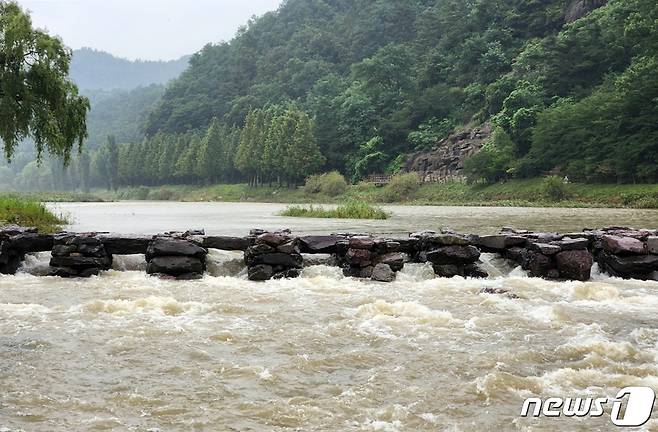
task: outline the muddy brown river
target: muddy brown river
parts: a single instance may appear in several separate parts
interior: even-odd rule
[[[148,277],[143,271],[143,256],[116,257],[115,269],[88,280],[66,280],[39,276],[47,266],[48,254],[31,255],[17,276],[0,276],[0,431],[556,431],[614,431],[609,409],[599,418],[522,418],[519,413],[526,397],[614,397],[623,386],[649,386],[658,390],[658,282],[624,281],[596,272],[591,282],[552,282],[528,278],[524,272],[486,254],[484,258],[494,276],[485,280],[435,278],[430,266],[408,265],[391,285],[344,278],[339,269],[320,265],[305,269],[300,279],[256,283],[245,280],[238,253],[211,251],[208,276],[196,282],[171,282]],[[297,233],[343,230],[396,233],[448,226],[463,232],[488,233],[508,225],[531,229],[572,230],[613,224],[652,228],[658,225],[657,211],[430,207],[391,207],[394,217],[384,222],[291,219],[275,216],[284,206],[262,204],[130,203],[52,205],[73,217],[73,231],[103,230],[140,233],[203,227],[211,234],[246,234],[250,228],[292,228]],[[658,431],[658,418],[635,430]],[[483,288],[504,289],[511,295],[483,294]]]

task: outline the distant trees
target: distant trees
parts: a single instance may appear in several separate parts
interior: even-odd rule
[[[16,2],[0,1],[0,139],[4,146],[4,152],[7,159],[11,158],[17,145],[28,136],[33,137],[38,157],[45,150],[54,155],[60,156],[67,164],[74,144],[81,145],[86,135],[86,115],[90,105],[86,98],[78,95],[78,89],[68,78],[71,53],[58,38],[54,38],[42,31],[33,29],[29,15],[22,11]]]
[[[307,114],[294,107],[283,110],[276,107],[253,110],[247,116],[244,127],[240,136],[240,143],[237,149],[235,160],[236,167],[249,181],[253,185],[275,181],[295,184],[303,180],[309,175],[317,172],[324,165],[325,160],[316,143],[314,132],[314,124]]]
[[[531,177],[553,172],[583,181],[658,182],[655,70],[658,64],[658,3],[654,0],[615,0],[587,2],[592,12],[567,24],[564,0],[406,0],[337,1],[309,0],[284,2],[279,10],[251,20],[230,43],[209,45],[190,59],[190,67],[166,88],[153,87],[119,95],[94,94],[95,110],[90,113],[90,183],[95,186],[246,181],[254,185],[276,182],[297,183],[312,172],[335,170],[354,181],[373,173],[397,173],[411,151],[431,149],[458,127],[490,121],[496,132],[482,151],[465,164],[471,181],[495,182],[515,177]],[[110,133],[118,138],[118,175],[113,175],[110,146],[102,143]],[[30,163],[17,156],[20,171]],[[70,176],[80,174],[74,159]],[[58,176],[55,183],[68,183],[69,177]]]
[[[319,171],[325,160],[318,148],[314,133],[314,122],[306,113],[295,107],[270,106],[264,109],[250,110],[243,128],[228,125],[215,118],[205,131],[176,134],[160,133],[133,143],[118,143],[113,135],[107,136],[104,144],[96,149],[87,149],[71,159],[71,165],[66,167],[57,159],[48,159],[49,164],[39,174],[35,174],[38,165],[25,162],[19,169],[22,173],[16,181],[12,180],[12,165],[5,167],[0,165],[0,184],[11,183],[15,187],[50,190],[58,188],[67,189],[79,188],[86,191],[93,187],[100,187],[115,190],[122,186],[131,186],[173,184],[209,184],[219,182],[229,183],[246,181],[255,186],[274,183],[294,185],[301,183],[306,177]]]

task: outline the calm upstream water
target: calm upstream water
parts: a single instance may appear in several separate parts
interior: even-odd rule
[[[430,267],[408,265],[393,284],[386,285],[344,278],[338,269],[325,266],[308,267],[300,279],[254,283],[244,280],[239,253],[210,251],[210,274],[200,281],[174,282],[149,278],[143,271],[143,256],[117,257],[114,270],[86,281],[38,277],[48,262],[48,253],[29,257],[22,274],[0,277],[0,431],[508,431],[615,431],[608,414],[596,419],[520,419],[522,400],[528,396],[595,397],[614,396],[621,387],[640,385],[658,387],[658,282],[624,281],[597,274],[590,283],[534,280],[488,255],[484,257],[495,276],[485,280],[435,278]],[[395,216],[386,222],[328,221],[280,218],[274,215],[284,206],[261,204],[114,203],[110,204],[60,204],[53,206],[75,218],[71,229],[153,233],[165,230],[205,227],[209,234],[246,234],[250,228],[292,228],[297,232],[363,231],[395,233],[448,226],[464,232],[493,232],[506,225],[536,229],[571,230],[612,224],[654,228],[658,223],[658,211],[483,208],[390,207]],[[480,293],[485,288],[505,289],[517,297]],[[658,420],[652,420],[641,430],[658,430]]]

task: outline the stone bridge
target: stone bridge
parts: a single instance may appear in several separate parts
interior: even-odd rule
[[[90,277],[112,268],[113,256],[143,254],[147,263],[147,272],[155,276],[185,280],[201,278],[205,272],[208,249],[243,251],[250,281],[298,277],[306,261],[311,261],[312,255],[329,254],[346,276],[391,283],[406,263],[430,263],[438,277],[457,276],[483,278],[489,276],[480,259],[482,253],[495,253],[518,264],[531,276],[557,280],[590,280],[593,263],[598,262],[600,270],[617,277],[658,281],[658,231],[616,227],[592,229],[571,233],[541,233],[505,228],[497,235],[465,235],[445,229],[440,232],[425,231],[402,237],[378,237],[366,234],[338,233],[329,235],[295,236],[288,230],[273,232],[253,230],[245,237],[219,236],[206,236],[203,231],[171,232],[154,235],[129,236],[109,233],[72,233],[42,234],[31,228],[5,227],[0,230],[0,274],[16,274],[27,254],[50,251],[50,275],[62,277]]]

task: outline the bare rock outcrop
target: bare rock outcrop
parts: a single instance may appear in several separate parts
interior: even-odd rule
[[[586,15],[592,11],[607,4],[607,0],[572,0],[568,6],[565,15],[565,21],[568,23],[575,21],[580,18]]]
[[[418,172],[422,180],[427,182],[460,179],[464,178],[463,170],[465,160],[480,151],[485,142],[489,139],[492,133],[492,124],[485,124],[475,128],[462,130],[453,134],[438,143],[434,149],[428,152],[418,152],[409,154],[404,172]]]

